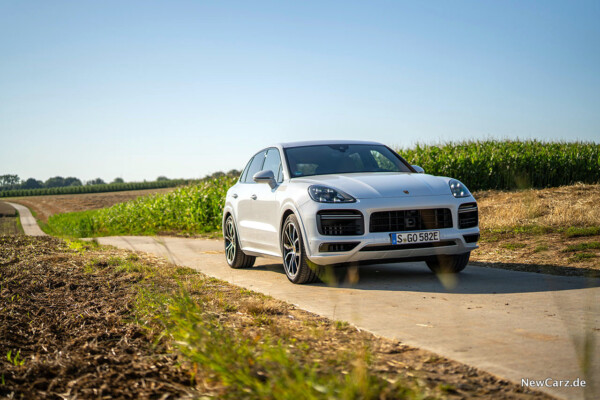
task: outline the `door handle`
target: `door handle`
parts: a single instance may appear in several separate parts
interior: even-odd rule
[[[238,196],[235,192],[232,196],[234,199],[238,198]]]
[[[250,196],[252,197],[251,198],[254,200],[258,199],[256,198],[258,197],[254,194]]]

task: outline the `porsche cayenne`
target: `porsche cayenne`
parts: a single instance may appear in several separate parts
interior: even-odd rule
[[[279,144],[260,150],[248,162],[237,183],[228,190],[223,215],[223,228],[226,260],[232,268],[252,267],[257,256],[277,257],[281,260],[288,279],[295,284],[317,281],[324,265],[347,265],[351,263],[370,263],[422,261],[434,272],[458,273],[466,267],[471,251],[477,248],[479,236],[477,203],[465,185],[456,179],[425,174],[422,168],[412,165],[387,146],[374,142],[352,141],[315,141]]]

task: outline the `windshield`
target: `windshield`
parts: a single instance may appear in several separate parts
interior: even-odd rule
[[[333,144],[331,145],[318,145],[288,148],[284,150],[292,178],[297,177],[316,175],[370,172],[413,172],[405,161],[387,147],[382,145],[356,144]]]

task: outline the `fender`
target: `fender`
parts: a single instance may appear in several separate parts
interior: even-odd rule
[[[308,256],[312,255],[310,247],[306,245],[308,236],[306,230],[302,217],[295,203],[291,200],[286,200],[282,206],[280,211],[280,215],[284,214],[288,211],[292,211],[295,215],[300,225],[300,230],[302,235],[303,241],[305,244],[305,250]],[[280,221],[278,229],[278,236],[281,237],[282,231],[281,233],[283,222],[285,221]],[[283,254],[281,247],[281,242],[280,247],[281,254]]]

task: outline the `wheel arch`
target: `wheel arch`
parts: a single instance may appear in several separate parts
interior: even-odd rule
[[[298,221],[299,225],[300,233],[305,244],[305,251],[309,257],[312,255],[310,251],[310,246],[307,245],[307,235],[303,220],[298,209],[292,204],[288,204],[283,210],[281,219],[279,225],[279,230],[278,235],[280,239],[279,244],[281,253],[283,256],[283,250],[281,240],[281,236],[286,219],[291,215],[295,215]]]

